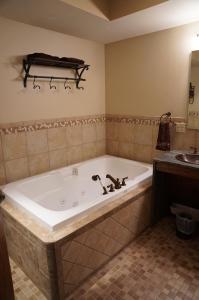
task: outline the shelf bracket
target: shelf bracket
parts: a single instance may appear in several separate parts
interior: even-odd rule
[[[24,58],[23,62],[23,66],[25,73],[25,75],[23,81],[24,87],[27,87],[27,78],[29,77],[29,73],[31,65],[32,64],[28,64]]]
[[[75,72],[76,84],[76,88],[79,89],[84,89],[84,87],[80,87],[79,84],[81,80],[82,82],[82,79],[81,78],[84,71],[89,69],[89,66],[84,66],[79,73],[80,68],[79,70],[78,68],[74,70],[77,72]]]

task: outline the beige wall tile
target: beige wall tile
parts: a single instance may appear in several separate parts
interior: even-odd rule
[[[108,218],[106,224],[107,224],[105,228],[104,226],[103,232],[107,235],[111,237],[111,238],[114,237],[114,241],[115,240],[123,245],[127,243],[131,236],[131,234],[129,230],[121,225],[113,219],[112,218]]]
[[[12,134],[2,135],[3,152],[5,161],[6,160],[8,160],[25,157],[27,152],[26,149],[26,140],[25,133],[19,133],[17,134]]]
[[[84,266],[91,268],[92,268],[92,264],[91,259],[93,252],[93,250],[88,247],[87,247],[83,245],[79,244],[81,250],[80,254],[77,258],[76,263],[81,265]]]
[[[18,159],[12,160],[5,162],[6,177],[8,182],[9,182],[24,178],[29,176],[28,165],[28,163],[27,158],[22,158]]]
[[[71,270],[66,278],[66,283],[75,284],[77,284],[87,277],[92,271],[92,269],[88,268],[78,265],[76,265],[74,264]]]
[[[135,144],[146,145],[152,145],[152,126],[140,125],[136,125],[135,128],[135,137],[134,142]]]
[[[68,148],[67,152],[68,158],[68,164],[74,164],[79,162],[82,161],[82,147],[80,144],[79,146],[75,146]]]
[[[102,232],[98,231],[93,228],[94,229],[89,230],[89,233],[85,242],[83,243],[86,245],[91,248],[96,250],[102,253],[105,253],[106,246],[108,243],[109,238],[104,234]]]
[[[69,262],[74,263],[76,262],[78,256],[81,255],[81,245],[78,243],[74,241],[73,240],[64,252],[62,250],[63,259]]]
[[[159,128],[159,126],[153,126],[152,129],[152,141],[153,145],[156,145],[157,144],[157,140]]]
[[[121,142],[131,142],[131,144],[134,140],[134,130],[135,126],[131,124],[129,124],[119,123],[118,128],[119,126],[118,135],[118,140]]]
[[[83,133],[83,143],[88,143],[95,142],[97,137],[96,132],[96,125],[94,124],[90,124],[92,125],[85,125],[82,127]]]
[[[63,149],[56,150],[49,152],[50,165],[50,169],[55,169],[60,168],[66,166],[68,162],[67,159],[67,153],[65,148]]]
[[[48,153],[44,153],[35,155],[29,157],[29,164],[30,174],[33,175],[34,175],[45,172],[49,170],[49,157]]]
[[[144,162],[151,163],[152,159],[152,146],[144,145],[140,145],[134,144],[134,158],[135,160]]]
[[[65,282],[65,278],[66,279],[69,272],[71,271],[73,264],[67,261],[63,260],[63,279]]]
[[[90,258],[90,263],[89,261],[90,266],[92,269],[96,269],[103,265],[107,260],[108,262],[109,257],[108,256],[101,253],[97,251],[93,250],[92,254]]]
[[[38,154],[40,153],[47,152],[48,150],[48,149],[47,130],[37,130],[39,131],[31,132],[27,132],[26,136],[27,138],[27,149],[28,155]]]
[[[119,127],[118,123],[114,122],[106,122],[106,138],[109,140],[117,141],[118,139],[118,133]]]
[[[173,137],[172,145],[172,149],[177,150],[190,150],[190,146],[195,147],[196,143],[196,130],[187,130],[185,131],[187,132],[183,133],[174,132]]]
[[[97,141],[96,144],[96,156],[98,156],[105,155],[106,153],[106,144],[105,140],[100,140],[102,141]]]
[[[82,244],[84,244],[84,243],[86,240],[90,231],[89,229],[85,231],[74,238],[74,240]]]
[[[96,140],[99,141],[104,140],[106,137],[106,132],[105,123],[99,123],[101,124],[96,124]]]
[[[3,155],[2,142],[1,133],[0,135],[0,162],[3,161]]]
[[[110,238],[106,246],[106,254],[110,256],[112,256],[116,254],[116,253],[124,246]]]
[[[121,157],[125,158],[132,159],[133,155],[133,147],[134,147],[132,143],[123,142],[119,142],[118,155]]]
[[[82,146],[82,150],[83,160],[85,160],[93,158],[96,156],[96,144],[94,143],[87,143],[89,144],[85,144]]]
[[[70,293],[76,289],[76,286],[71,284],[64,283],[64,293],[66,298],[66,295],[70,294]]]
[[[65,241],[67,242],[63,244],[61,248],[61,257],[64,258],[65,252],[68,251],[69,248],[72,242],[70,239],[69,241]]]
[[[2,185],[6,183],[5,170],[4,165],[1,161],[0,164],[0,185]]]
[[[49,150],[54,150],[64,148],[66,147],[66,128],[50,128],[52,129],[48,129],[48,140]]]
[[[72,146],[81,145],[83,140],[82,135],[82,126],[77,126],[75,127],[70,127],[66,128],[66,136],[67,144],[68,146]]]
[[[107,149],[107,154],[112,155],[113,155],[117,156],[119,152],[119,145],[118,141],[107,140],[106,151]]]

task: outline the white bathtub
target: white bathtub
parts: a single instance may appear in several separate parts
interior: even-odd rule
[[[81,214],[87,214],[91,210],[96,209],[108,202],[113,201],[121,195],[135,188],[140,183],[148,179],[152,176],[152,166],[148,164],[138,162],[106,155],[101,157],[45,173],[14,182],[6,185],[3,190],[6,196],[6,200],[30,213],[51,230],[55,230],[60,226],[69,222],[73,219]],[[120,189],[110,192],[106,195],[102,195],[103,191],[98,181],[94,181],[90,178],[95,174],[99,174],[102,180],[102,183],[106,186],[112,182],[106,178],[106,174],[110,174],[115,178],[121,178],[128,176],[127,184]]]

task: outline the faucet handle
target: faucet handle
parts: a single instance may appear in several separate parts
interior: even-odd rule
[[[110,192],[114,192],[115,191],[114,188],[113,184],[111,184],[106,187],[111,189],[108,191]]]
[[[197,154],[197,147],[191,146],[190,149],[193,150],[193,154]]]
[[[121,187],[121,183],[119,178],[116,178],[117,185],[120,189]]]
[[[103,195],[109,194],[108,193],[106,187],[103,186]]]
[[[129,179],[128,178],[128,176],[123,178],[122,179],[122,184],[120,185],[125,186],[126,186],[126,184],[125,180]]]

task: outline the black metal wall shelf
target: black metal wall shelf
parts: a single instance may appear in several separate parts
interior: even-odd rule
[[[77,90],[78,89],[82,89],[84,88],[79,86],[80,81],[86,81],[86,79],[83,79],[82,76],[84,71],[89,69],[89,65],[82,63],[78,63],[78,58],[77,62],[69,61],[63,61],[62,59],[56,58],[58,59],[42,58],[37,57],[33,58],[28,58],[28,55],[27,58],[23,60],[23,67],[25,74],[23,80],[24,87],[27,87],[27,79],[29,78],[44,79],[48,79],[53,80],[51,79],[60,80],[66,80],[75,81]],[[54,67],[71,69],[74,70],[74,77],[66,77],[54,76],[32,75],[29,73],[32,65],[37,65]],[[77,59],[72,59],[75,61]]]

